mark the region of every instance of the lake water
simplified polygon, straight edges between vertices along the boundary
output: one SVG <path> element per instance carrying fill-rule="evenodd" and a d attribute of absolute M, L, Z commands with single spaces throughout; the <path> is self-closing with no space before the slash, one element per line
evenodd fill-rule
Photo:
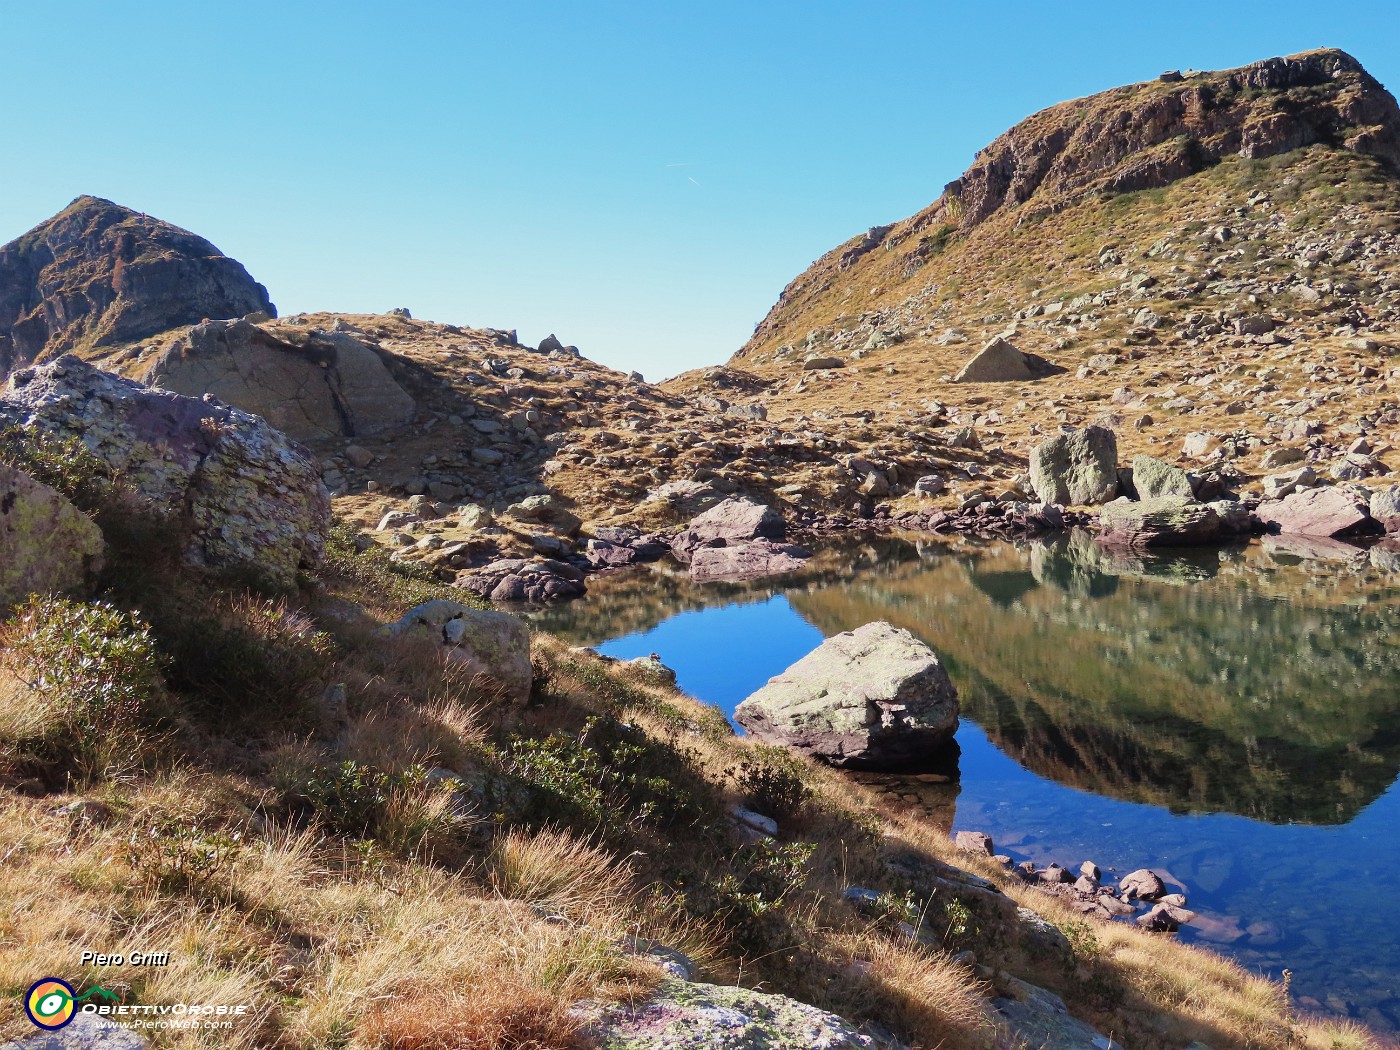
<path fill-rule="evenodd" d="M 682 689 L 731 713 L 739 701 L 829 636 L 877 619 L 907 628 L 938 651 L 960 691 L 963 711 L 954 783 L 869 777 L 946 827 L 985 831 L 1012 857 L 1075 867 L 1086 858 L 1118 873 L 1151 866 L 1181 886 L 1202 920 L 1178 936 L 1211 945 L 1261 973 L 1293 972 L 1292 989 L 1304 1008 L 1351 1016 L 1383 1030 L 1400 1031 L 1400 911 L 1392 882 L 1400 872 L 1400 577 L 1366 562 L 1308 559 L 1272 542 L 1181 557 L 1147 558 L 1104 553 L 1087 535 L 1075 534 L 1044 542 L 871 540 L 824 549 L 804 574 L 751 584 L 691 584 L 680 566 L 664 564 L 591 580 L 589 597 L 534 617 L 565 637 L 623 658 L 656 653 L 677 672 Z"/>

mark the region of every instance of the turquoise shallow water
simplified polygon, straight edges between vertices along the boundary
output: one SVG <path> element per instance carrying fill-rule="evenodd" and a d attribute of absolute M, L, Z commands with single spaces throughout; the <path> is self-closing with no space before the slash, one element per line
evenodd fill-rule
<path fill-rule="evenodd" d="M 1303 1007 L 1351 1016 L 1390 1031 L 1400 1028 L 1400 914 L 1389 889 L 1400 865 L 1400 580 L 1368 567 L 1302 561 L 1284 549 L 1259 547 L 1153 560 L 1109 556 L 1080 537 L 1053 543 L 919 545 L 886 540 L 825 550 L 810 574 L 752 585 L 694 586 L 667 565 L 593 581 L 589 598 L 540 615 L 552 629 L 620 658 L 658 653 L 688 693 L 727 710 L 832 633 L 884 618 L 924 636 L 946 662 L 964 700 L 957 783 L 929 788 L 941 824 L 985 831 L 1015 858 L 1077 866 L 1085 858 L 1120 872 L 1152 866 L 1183 887 L 1202 919 L 1179 936 L 1206 943 L 1263 972 L 1293 971 L 1292 986 Z"/>

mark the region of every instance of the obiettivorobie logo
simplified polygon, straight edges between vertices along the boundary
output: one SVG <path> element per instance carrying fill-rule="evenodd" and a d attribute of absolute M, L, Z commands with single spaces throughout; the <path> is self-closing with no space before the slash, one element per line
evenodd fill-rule
<path fill-rule="evenodd" d="M 60 1029 L 71 1023 L 77 1011 L 77 1004 L 98 996 L 112 1003 L 120 1000 L 117 995 L 101 987 L 95 986 L 79 996 L 70 984 L 58 978 L 46 977 L 31 985 L 25 996 L 25 1009 L 30 1020 L 39 1028 L 52 1031 Z"/>

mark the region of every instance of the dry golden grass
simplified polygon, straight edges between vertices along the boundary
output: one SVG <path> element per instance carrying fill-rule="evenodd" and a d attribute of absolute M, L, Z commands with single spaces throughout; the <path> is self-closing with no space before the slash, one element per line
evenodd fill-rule
<path fill-rule="evenodd" d="M 50 972 L 154 1005 L 192 999 L 250 1003 L 255 1015 L 229 1032 L 187 1032 L 171 1045 L 288 1048 L 569 1047 L 577 1035 L 574 1002 L 644 997 L 659 980 L 659 970 L 627 951 L 651 940 L 688 954 L 708 979 L 762 986 L 862 1021 L 877 1019 L 921 1047 L 990 1048 L 1006 1038 L 985 1019 L 985 987 L 941 952 L 896 937 L 890 921 L 863 917 L 840 898 L 852 883 L 902 893 L 893 857 L 968 867 L 1059 924 L 1083 921 L 1058 903 L 1012 882 L 990 862 L 958 854 L 938 828 L 879 813 L 872 792 L 831 769 L 794 764 L 811 796 L 783 821 L 783 839 L 815 847 L 779 905 L 761 901 L 752 927 L 735 928 L 750 855 L 729 833 L 722 809 L 743 797 L 734 773 L 742 758 L 764 759 L 752 742 L 724 734 L 712 709 L 638 674 L 572 654 L 556 639 L 539 638 L 534 656 L 555 669 L 549 697 L 526 709 L 494 706 L 429 648 L 373 635 L 361 623 L 340 621 L 334 675 L 350 692 L 347 718 L 274 746 L 258 740 L 254 756 L 232 746 L 180 752 L 132 777 L 106 781 L 88 793 L 31 799 L 9 791 L 0 810 L 0 1037 L 26 1033 L 17 995 L 37 976 Z M 374 813 L 371 844 L 333 830 L 335 815 L 292 806 L 277 784 L 349 761 L 390 774 L 439 763 L 469 779 L 487 777 L 510 733 L 572 731 L 603 712 L 623 718 L 666 758 L 679 786 L 713 795 L 713 824 L 589 829 L 474 823 L 450 809 L 451 792 L 412 777 L 397 781 Z M 1305 1047 L 1374 1050 L 1364 1030 L 1294 1017 L 1281 989 L 1213 955 L 1119 925 L 1095 930 L 1102 951 L 1058 973 L 987 938 L 978 960 L 1054 989 L 1082 1016 L 1136 1048 L 1174 1050 L 1197 1038 L 1218 1049 Z M 79 967 L 80 952 L 138 950 L 171 950 L 168 968 Z M 0 721 L 24 717 L 13 689 L 0 699 Z M 1079 987 L 1086 973 L 1091 986 L 1121 990 L 1113 1004 Z"/>

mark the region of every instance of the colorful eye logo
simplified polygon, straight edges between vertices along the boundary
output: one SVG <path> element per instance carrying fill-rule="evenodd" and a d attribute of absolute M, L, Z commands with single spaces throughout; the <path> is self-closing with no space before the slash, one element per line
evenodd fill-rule
<path fill-rule="evenodd" d="M 26 993 L 25 1008 L 29 1019 L 38 1027 L 47 1030 L 61 1029 L 70 1023 L 75 1013 L 75 992 L 71 985 L 58 978 L 45 978 L 34 983 Z"/>

